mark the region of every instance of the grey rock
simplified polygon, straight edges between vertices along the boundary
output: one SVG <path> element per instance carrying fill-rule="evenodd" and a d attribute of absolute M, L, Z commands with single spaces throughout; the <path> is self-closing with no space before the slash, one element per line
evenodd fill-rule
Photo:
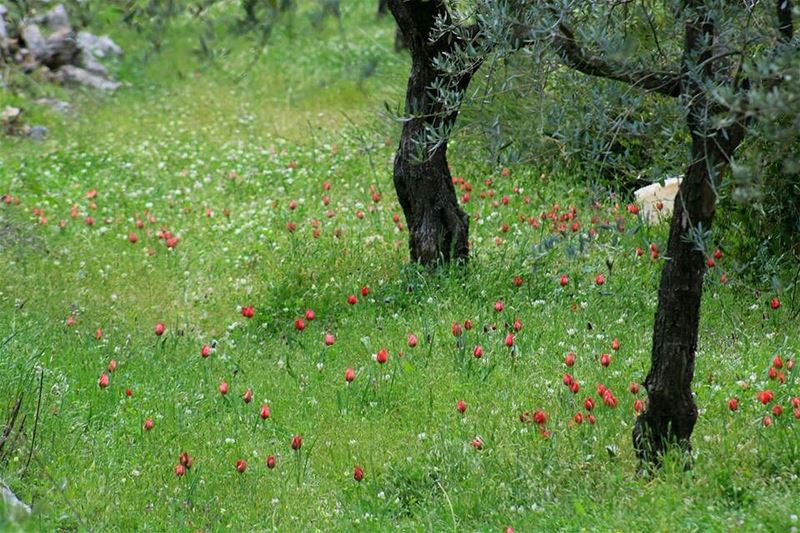
<path fill-rule="evenodd" d="M 44 20 L 51 32 L 64 31 L 62 30 L 72 31 L 72 27 L 70 23 L 68 14 L 63 4 L 58 4 L 49 11 L 43 16 Z"/>
<path fill-rule="evenodd" d="M 9 46 L 8 39 L 8 33 L 7 24 L 5 20 L 5 16 L 7 12 L 7 7 L 6 9 L 4 5 L 0 4 L 0 51 L 7 51 Z"/>
<path fill-rule="evenodd" d="M 32 126 L 28 132 L 28 137 L 34 140 L 41 141 L 45 139 L 48 133 L 48 129 L 44 126 Z"/>
<path fill-rule="evenodd" d="M 72 111 L 72 107 L 69 102 L 48 98 L 40 98 L 35 101 L 36 104 L 48 107 L 58 112 L 63 113 L 69 113 Z"/>
<path fill-rule="evenodd" d="M 90 54 L 96 57 L 101 58 L 111 55 L 122 55 L 123 51 L 108 35 L 101 36 L 97 36 L 85 31 L 82 31 L 77 34 L 78 48 L 84 53 Z"/>
<path fill-rule="evenodd" d="M 12 124 L 18 120 L 22 112 L 20 108 L 10 106 L 6 106 L 2 112 L 0 112 L 0 124 L 7 125 Z"/>
<path fill-rule="evenodd" d="M 35 56 L 37 60 L 52 68 L 56 68 L 62 65 L 72 64 L 79 52 L 75 33 L 67 29 L 62 29 L 52 34 L 46 39 L 44 50 L 40 56 Z"/>
<path fill-rule="evenodd" d="M 108 77 L 108 72 L 105 66 L 100 63 L 94 55 L 82 50 L 77 57 L 77 65 L 96 75 L 104 77 Z"/>
<path fill-rule="evenodd" d="M 54 71 L 54 77 L 63 83 L 74 83 L 101 90 L 109 91 L 113 91 L 120 87 L 120 83 L 106 79 L 102 77 L 92 73 L 85 69 L 71 65 L 65 65 Z"/>
<path fill-rule="evenodd" d="M 34 24 L 28 24 L 23 27 L 21 34 L 22 40 L 30 53 L 36 58 L 43 57 L 46 52 L 46 41 L 38 25 Z"/>
<path fill-rule="evenodd" d="M 0 497 L 3 501 L 6 509 L 12 519 L 17 520 L 31 515 L 31 508 L 26 504 L 17 498 L 16 496 L 7 485 L 0 480 Z"/>

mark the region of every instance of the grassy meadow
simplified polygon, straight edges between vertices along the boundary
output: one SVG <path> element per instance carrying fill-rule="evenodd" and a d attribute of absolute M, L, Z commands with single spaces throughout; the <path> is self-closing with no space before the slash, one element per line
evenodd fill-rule
<path fill-rule="evenodd" d="M 301 7 L 290 27 L 278 27 L 262 48 L 257 35 L 221 33 L 212 41 L 213 57 L 199 56 L 192 21 L 176 21 L 165 36 L 162 53 L 145 56 L 139 36 L 109 18 L 99 20 L 127 52 L 111 69 L 127 85 L 111 96 L 29 82 L 23 95 L 0 94 L 0 105 L 20 105 L 51 130 L 44 143 L 4 137 L 0 146 L 0 413 L 4 422 L 22 392 L 23 431 L 0 451 L 0 476 L 34 512 L 22 521 L 0 510 L 1 530 L 294 531 L 585 531 L 796 531 L 800 509 L 800 423 L 790 401 L 800 393 L 794 360 L 800 352 L 796 303 L 791 288 L 776 290 L 735 275 L 743 258 L 727 256 L 724 235 L 706 281 L 694 388 L 700 415 L 693 438 L 694 466 L 687 472 L 675 456 L 655 476 L 638 476 L 630 435 L 648 366 L 651 331 L 668 225 L 647 227 L 627 207 L 631 199 L 568 174 L 542 173 L 538 167 L 488 168 L 467 144 L 454 139 L 449 160 L 471 222 L 472 257 L 467 268 L 425 272 L 408 263 L 407 234 L 390 175 L 400 126 L 386 115 L 403 101 L 409 56 L 393 52 L 394 21 L 376 20 L 372 2 L 344 3 L 341 27 L 333 18 L 312 29 Z M 75 112 L 61 115 L 32 102 L 42 96 L 70 99 Z M 604 402 L 597 385 L 613 390 L 614 402 Z M 773 390 L 775 400 L 763 406 L 756 396 Z"/>

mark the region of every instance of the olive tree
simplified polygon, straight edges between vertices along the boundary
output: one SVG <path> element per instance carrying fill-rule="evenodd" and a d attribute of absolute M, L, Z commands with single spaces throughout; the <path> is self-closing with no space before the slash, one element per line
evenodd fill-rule
<path fill-rule="evenodd" d="M 698 416 L 692 389 L 706 258 L 706 243 L 723 182 L 730 173 L 737 150 L 769 108 L 781 110 L 780 101 L 792 98 L 780 88 L 792 79 L 784 65 L 797 63 L 798 42 L 794 35 L 792 0 L 733 2 L 722 0 L 603 1 L 553 0 L 474 0 L 448 12 L 443 2 L 409 2 L 396 0 L 391 7 L 405 35 L 412 40 L 412 66 L 406 103 L 407 117 L 395 163 L 395 183 L 411 229 L 412 259 L 431 259 L 449 245 L 466 241 L 466 226 L 456 205 L 445 158 L 446 145 L 466 88 L 476 69 L 490 57 L 506 57 L 523 49 L 532 62 L 552 62 L 592 79 L 611 80 L 635 91 L 670 99 L 683 115 L 688 158 L 672 216 L 653 329 L 650 369 L 645 382 L 649 400 L 633 429 L 633 444 L 643 464 L 658 465 L 668 446 L 691 451 L 690 438 Z M 423 158 L 411 155 L 421 147 L 428 150 Z"/>

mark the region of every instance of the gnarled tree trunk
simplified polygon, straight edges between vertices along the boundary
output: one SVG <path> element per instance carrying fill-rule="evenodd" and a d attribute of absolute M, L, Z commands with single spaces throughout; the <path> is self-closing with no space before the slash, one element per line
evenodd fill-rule
<path fill-rule="evenodd" d="M 706 271 L 706 261 L 700 241 L 712 225 L 717 197 L 716 190 L 730 166 L 731 156 L 744 138 L 745 126 L 740 121 L 721 129 L 713 129 L 709 124 L 715 111 L 703 83 L 716 75 L 711 57 L 714 40 L 714 27 L 711 16 L 699 1 L 694 16 L 687 21 L 684 55 L 684 72 L 681 91 L 689 101 L 687 123 L 691 136 L 691 160 L 675 200 L 665 263 L 662 271 L 653 334 L 650 370 L 644 383 L 649 396 L 647 408 L 637 419 L 633 432 L 634 447 L 643 464 L 659 465 L 667 446 L 677 445 L 686 452 L 691 452 L 690 438 L 698 415 L 691 388 L 694 372 L 704 275 Z M 693 72 L 694 61 L 705 66 L 702 73 Z"/>
<path fill-rule="evenodd" d="M 389 0 L 389 5 L 411 54 L 412 64 L 408 82 L 405 105 L 406 118 L 394 163 L 394 184 L 408 227 L 411 260 L 427 265 L 455 260 L 466 260 L 468 255 L 468 232 L 469 218 L 459 207 L 446 157 L 448 134 L 457 117 L 458 109 L 447 109 L 429 89 L 441 76 L 432 63 L 438 55 L 453 51 L 459 42 L 459 36 L 447 35 L 432 41 L 432 31 L 438 17 L 449 21 L 449 14 L 443 0 Z M 456 79 L 447 79 L 449 87 L 464 94 L 477 65 L 467 69 Z M 429 142 L 427 132 L 432 130 L 445 133 L 442 139 L 437 143 Z"/>
<path fill-rule="evenodd" d="M 675 201 L 665 262 L 662 272 L 652 339 L 651 367 L 645 381 L 648 398 L 647 408 L 637 419 L 633 434 L 633 441 L 637 454 L 645 463 L 660 465 L 662 455 L 668 446 L 675 444 L 687 452 L 691 451 L 690 438 L 698 416 L 691 387 L 694 372 L 704 275 L 706 271 L 706 258 L 695 242 L 699 235 L 696 230 L 708 231 L 712 225 L 716 201 L 716 193 L 712 184 L 719 181 L 715 178 L 728 170 L 730 155 L 741 140 L 722 140 L 722 149 L 709 138 L 693 133 L 692 158 Z"/>

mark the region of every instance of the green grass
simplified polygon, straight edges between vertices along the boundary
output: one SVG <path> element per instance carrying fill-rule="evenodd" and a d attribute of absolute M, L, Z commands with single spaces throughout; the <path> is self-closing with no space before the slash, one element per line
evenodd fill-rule
<path fill-rule="evenodd" d="M 662 473 L 640 478 L 630 444 L 636 397 L 627 388 L 645 377 L 661 261 L 634 255 L 635 248 L 666 245 L 666 227 L 647 229 L 605 192 L 593 193 L 566 174 L 542 181 L 536 168 L 482 169 L 465 145 L 451 155 L 454 173 L 471 182 L 472 258 L 467 269 L 425 273 L 407 265 L 406 235 L 391 219 L 401 212 L 391 189 L 391 161 L 398 127 L 377 117 L 384 100 L 395 106 L 402 97 L 408 60 L 391 52 L 392 21 L 375 22 L 371 4 L 345 9 L 343 34 L 332 21 L 317 33 L 298 15 L 294 40 L 279 30 L 248 77 L 235 81 L 253 55 L 247 36 L 220 38 L 226 59 L 208 65 L 189 52 L 195 42 L 180 25 L 169 34 L 163 54 L 146 61 L 130 52 L 115 68 L 132 86 L 108 97 L 43 88 L 75 99 L 78 119 L 37 111 L 52 131 L 45 144 L 6 140 L 0 149 L 0 193 L 19 197 L 20 205 L 0 206 L 0 395 L 2 415 L 24 390 L 25 435 L 4 450 L 0 476 L 35 510 L 32 518 L 16 525 L 0 512 L 0 528 L 38 530 L 456 530 L 497 531 L 512 524 L 516 531 L 787 531 L 796 526 L 800 441 L 789 398 L 799 393 L 796 367 L 781 386 L 766 375 L 776 353 L 787 361 L 800 351 L 790 295 L 752 287 L 732 274 L 728 285 L 718 282 L 722 271 L 734 272 L 737 258 L 725 257 L 708 273 L 695 381 L 700 417 L 694 434 L 695 468 L 684 473 L 678 457 L 668 457 Z M 521 219 L 552 211 L 562 214 L 573 204 L 582 228 L 555 238 L 549 219 L 538 229 Z M 785 412 L 766 429 L 756 392 L 771 387 Z M 596 398 L 596 425 L 571 423 L 587 395 Z M 562 383 L 564 354 L 578 354 L 571 372 L 582 386 L 575 396 Z M 545 410 L 549 437 L 518 419 L 522 411 Z M 598 382 L 612 388 L 620 403 L 615 410 L 601 404 L 595 391 Z M 39 371 L 44 377 L 34 453 L 26 469 L 37 403 Z M 375 75 L 359 83 L 357 64 L 373 56 L 380 60 Z M 183 450 L 192 455 L 194 466 L 180 479 L 173 471 Z M 615 337 L 622 345 L 607 369 L 597 362 Z M 516 318 L 522 322 L 511 353 L 502 342 Z M 172 251 L 155 234 L 165 228 L 181 238 Z M 475 327 L 456 340 L 451 324 L 470 319 Z M 97 385 L 110 360 L 118 362 L 106 390 Z M 309 308 L 317 314 L 301 333 L 293 324 Z M 390 351 L 383 366 L 371 358 L 382 346 Z M 272 417 L 262 422 L 258 415 L 262 402 L 270 405 Z M 294 434 L 304 436 L 300 454 L 289 447 Z M 739 396 L 740 411 L 729 413 L 727 399 Z M 130 50 L 136 36 L 113 34 Z M 238 312 L 243 304 L 256 307 L 252 320 Z M 360 484 L 352 478 L 356 463 L 366 471 Z M 358 376 L 348 387 L 343 374 L 349 366 Z M 785 302 L 776 312 L 767 304 L 774 295 Z M 217 346 L 209 358 L 200 358 L 201 346 Z M 264 465 L 268 453 L 278 457 L 275 470 Z M 255 397 L 248 406 L 240 397 L 248 387 Z M 32 209 L 43 209 L 48 223 L 40 224 Z M 157 321 L 167 325 L 162 338 L 153 333 Z M 414 349 L 405 344 L 412 331 L 420 340 Z M 485 350 L 479 361 L 470 354 L 477 343 Z M 337 337 L 334 346 L 323 345 L 326 331 Z M 456 400 L 468 402 L 466 414 L 457 413 Z M 242 475 L 234 467 L 240 458 L 249 463 Z M 222 380 L 230 385 L 227 397 L 217 391 Z M 606 284 L 594 285 L 597 273 L 605 273 Z M 612 223 L 624 213 L 624 232 Z M 96 188 L 95 209 L 85 194 Z M 508 194 L 509 205 L 492 205 Z"/>

